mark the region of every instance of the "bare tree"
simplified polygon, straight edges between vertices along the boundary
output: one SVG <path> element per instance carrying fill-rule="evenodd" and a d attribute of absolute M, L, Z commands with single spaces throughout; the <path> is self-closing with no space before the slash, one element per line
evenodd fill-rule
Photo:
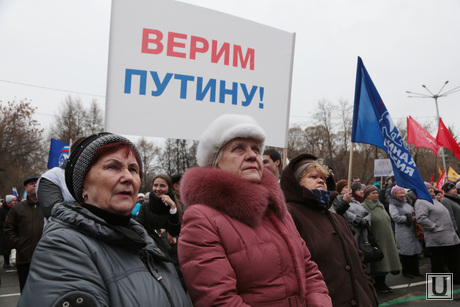
<path fill-rule="evenodd" d="M 167 139 L 164 147 L 160 155 L 160 166 L 163 171 L 164 172 L 170 175 L 177 173 L 185 172 L 187 169 L 196 165 L 196 150 L 198 142 L 189 140 L 179 139 Z"/>
<path fill-rule="evenodd" d="M 142 161 L 143 166 L 144 176 L 141 188 L 141 191 L 151 191 L 151 178 L 155 168 L 155 160 L 158 160 L 158 156 L 161 149 L 153 143 L 148 141 L 144 138 L 140 138 L 136 144 L 136 146 L 140 153 Z"/>
<path fill-rule="evenodd" d="M 104 124 L 102 111 L 98 104 L 96 99 L 93 99 L 89 107 L 86 111 L 86 116 L 84 120 L 84 126 L 85 134 L 87 135 L 91 135 L 96 133 L 101 132 L 104 130 Z"/>
<path fill-rule="evenodd" d="M 40 128 L 40 124 L 32 118 L 37 108 L 32 107 L 30 102 L 26 100 L 17 101 L 11 101 L 6 104 L 0 101 L 0 194 L 10 193 L 13 186 L 22 187 L 22 182 L 27 176 L 39 174 L 46 169 L 46 152 L 42 138 L 43 129 Z"/>
<path fill-rule="evenodd" d="M 73 98 L 69 94 L 65 99 L 63 103 L 59 107 L 59 114 L 55 116 L 57 121 L 51 126 L 50 138 L 54 138 L 66 143 L 70 143 L 70 139 L 74 140 L 79 137 L 85 136 L 86 130 L 85 126 L 86 116 L 86 112 L 83 107 L 80 98 Z"/>

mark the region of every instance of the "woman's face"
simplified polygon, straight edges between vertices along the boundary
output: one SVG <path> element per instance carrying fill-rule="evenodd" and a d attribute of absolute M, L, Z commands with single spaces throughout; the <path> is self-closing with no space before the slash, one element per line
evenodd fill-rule
<path fill-rule="evenodd" d="M 159 197 L 163 195 L 170 193 L 169 188 L 167 183 L 164 179 L 160 178 L 156 178 L 153 183 L 153 185 L 152 190 L 155 195 Z"/>
<path fill-rule="evenodd" d="M 239 176 L 253 183 L 260 183 L 263 172 L 263 166 L 259 143 L 251 139 L 238 138 L 233 140 L 222 149 L 222 155 L 219 161 L 217 162 L 216 167 L 222 170 Z"/>
<path fill-rule="evenodd" d="M 430 196 L 433 196 L 431 197 L 435 196 L 434 188 L 431 186 L 426 188 L 428 189 L 428 190 L 430 194 Z"/>
<path fill-rule="evenodd" d="M 404 189 L 398 189 L 400 190 L 396 191 L 395 196 L 401 198 L 401 197 L 405 197 L 406 193 Z"/>
<path fill-rule="evenodd" d="M 327 188 L 324 176 L 320 173 L 314 168 L 310 170 L 300 179 L 299 185 L 306 188 L 309 190 L 317 189 L 320 190 L 327 190 Z"/>
<path fill-rule="evenodd" d="M 341 195 L 344 195 L 348 193 L 348 186 L 344 186 L 340 192 Z"/>
<path fill-rule="evenodd" d="M 121 149 L 115 152 L 104 155 L 91 167 L 84 180 L 83 197 L 85 202 L 110 212 L 121 215 L 130 215 L 136 202 L 139 188 L 141 183 L 139 166 L 133 153 L 130 150 L 127 157 L 125 149 Z"/>
<path fill-rule="evenodd" d="M 375 190 L 371 192 L 370 192 L 367 197 L 369 199 L 374 202 L 377 202 L 378 198 L 378 192 L 379 191 Z"/>
<path fill-rule="evenodd" d="M 457 195 L 455 194 L 457 194 L 457 190 L 455 186 L 453 188 L 446 192 L 446 193 L 451 194 Z"/>
<path fill-rule="evenodd" d="M 359 196 L 364 197 L 364 188 L 361 188 L 357 190 L 353 193 Z"/>

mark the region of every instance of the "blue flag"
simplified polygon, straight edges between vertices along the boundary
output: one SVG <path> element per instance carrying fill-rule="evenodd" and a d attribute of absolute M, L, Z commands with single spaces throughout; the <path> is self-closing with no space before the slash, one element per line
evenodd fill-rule
<path fill-rule="evenodd" d="M 427 200 L 432 202 L 431 197 L 411 156 L 399 132 L 393 122 L 360 57 L 358 57 L 357 75 L 356 80 L 353 119 L 351 142 L 356 142 L 370 144 L 381 148 L 387 153 L 391 161 L 397 184 L 402 187 L 410 189 L 415 193 L 418 198 Z"/>
<path fill-rule="evenodd" d="M 51 143 L 50 147 L 48 164 L 47 168 L 50 169 L 54 167 L 58 167 L 63 164 L 65 160 L 69 157 L 69 148 L 68 144 L 65 143 L 55 139 L 51 139 Z"/>

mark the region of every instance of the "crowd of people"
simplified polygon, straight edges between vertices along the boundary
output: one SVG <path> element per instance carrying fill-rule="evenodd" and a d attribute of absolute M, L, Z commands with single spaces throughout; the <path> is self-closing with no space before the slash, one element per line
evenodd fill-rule
<path fill-rule="evenodd" d="M 438 194 L 430 183 L 425 183 L 433 202 L 416 198 L 413 192 L 398 185 L 393 176 L 366 186 L 356 175 L 351 182 L 338 179 L 322 158 L 309 153 L 300 154 L 283 167 L 280 153 L 273 149 L 265 149 L 265 130 L 250 116 L 227 114 L 216 119 L 203 133 L 197 148 L 197 166 L 189 169 L 183 174 L 158 174 L 152 179 L 152 190 L 140 192 L 143 171 L 141 155 L 131 141 L 119 135 L 102 133 L 80 138 L 72 144 L 70 157 L 64 164 L 41 175 L 25 178 L 26 198 L 19 202 L 15 195 L 7 195 L 0 209 L 0 251 L 4 258 L 4 267 L 9 268 L 11 250 L 16 249 L 16 264 L 21 294 L 18 306 L 215 306 L 379 306 L 377 292 L 386 293 L 394 291 L 385 283 L 387 274 L 400 274 L 409 279 L 420 275 L 419 256 L 430 255 L 432 273 L 452 272 L 455 284 L 460 283 L 460 200 L 455 183 L 446 182 Z"/>

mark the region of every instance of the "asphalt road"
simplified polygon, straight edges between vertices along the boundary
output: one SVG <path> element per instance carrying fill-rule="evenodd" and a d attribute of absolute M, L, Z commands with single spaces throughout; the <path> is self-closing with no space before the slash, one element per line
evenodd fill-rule
<path fill-rule="evenodd" d="M 426 293 L 427 290 L 425 277 L 417 277 L 412 279 L 406 278 L 400 275 L 387 275 L 386 281 L 387 285 L 394 289 L 393 293 L 379 294 L 379 298 L 380 306 L 394 306 L 398 307 L 409 306 L 430 306 L 435 307 L 456 306 L 460 306 L 460 285 L 453 285 L 453 300 L 427 300 Z M 15 267 L 8 269 L 3 269 L 3 258 L 0 263 L 1 280 L 0 293 L 0 307 L 11 307 L 16 306 L 19 299 L 19 285 Z M 423 275 L 430 272 L 430 263 L 429 258 L 424 258 L 420 260 L 420 270 Z M 448 290 L 447 296 L 450 292 Z"/>

